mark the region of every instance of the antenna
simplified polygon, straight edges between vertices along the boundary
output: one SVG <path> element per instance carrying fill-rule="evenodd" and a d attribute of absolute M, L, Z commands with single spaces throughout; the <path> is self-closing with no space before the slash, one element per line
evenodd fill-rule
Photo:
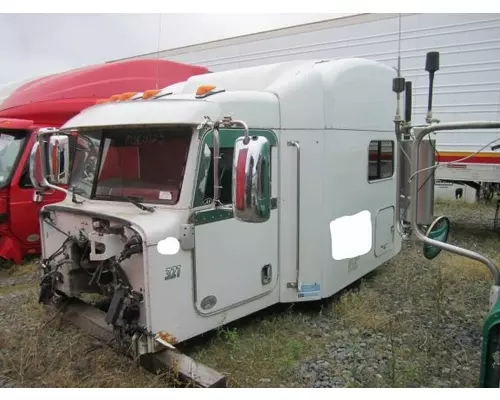
<path fill-rule="evenodd" d="M 398 22 L 399 26 L 398 31 L 398 67 L 397 65 L 398 78 L 400 77 L 401 65 L 401 13 L 399 13 L 398 16 Z"/>
<path fill-rule="evenodd" d="M 158 31 L 157 50 L 157 60 L 159 60 L 160 46 L 161 33 L 162 23 L 162 15 L 163 14 L 159 13 L 159 24 Z M 158 62 L 156 69 L 157 69 L 156 80 L 156 85 L 155 89 L 158 89 L 159 82 L 159 64 Z"/>
<path fill-rule="evenodd" d="M 426 122 L 429 123 L 433 122 L 432 115 L 432 105 L 433 93 L 434 73 L 439 70 L 439 52 L 428 52 L 426 56 L 426 62 L 425 69 L 429 74 L 429 85 L 428 104 L 428 108 L 427 113 Z"/>
<path fill-rule="evenodd" d="M 392 90 L 394 92 L 397 94 L 397 106 L 395 120 L 396 124 L 399 124 L 401 122 L 400 111 L 400 102 L 401 98 L 400 94 L 405 90 L 405 79 L 400 76 L 401 72 L 401 54 L 400 56 L 401 50 L 401 13 L 399 13 L 399 27 L 398 50 L 397 73 L 397 77 L 393 79 Z"/>

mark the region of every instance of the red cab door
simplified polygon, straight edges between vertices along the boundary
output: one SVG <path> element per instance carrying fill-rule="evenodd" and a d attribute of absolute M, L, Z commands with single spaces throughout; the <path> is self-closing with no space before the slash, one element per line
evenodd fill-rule
<path fill-rule="evenodd" d="M 39 212 L 44 205 L 61 201 L 66 197 L 63 192 L 55 190 L 49 190 L 44 193 L 43 201 L 38 203 L 33 202 L 35 190 L 31 183 L 29 172 L 29 162 L 30 154 L 36 138 L 36 130 L 34 131 L 29 131 L 24 148 L 20 156 L 11 182 L 9 215 L 10 227 L 13 234 L 21 243 L 25 254 L 40 254 L 40 241 Z"/>

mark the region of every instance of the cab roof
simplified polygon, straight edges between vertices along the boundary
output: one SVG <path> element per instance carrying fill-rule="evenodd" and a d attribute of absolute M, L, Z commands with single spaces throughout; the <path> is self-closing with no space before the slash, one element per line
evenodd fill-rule
<path fill-rule="evenodd" d="M 393 131 L 393 121 L 396 104 L 395 94 L 392 90 L 392 80 L 396 75 L 396 70 L 379 62 L 356 58 L 347 59 L 298 61 L 286 62 L 194 76 L 179 85 L 165 89 L 151 99 L 107 103 L 91 107 L 73 118 L 64 125 L 63 129 L 78 129 L 106 127 L 176 124 L 199 125 L 207 116 L 213 121 L 230 114 L 233 119 L 243 119 L 251 128 L 320 130 L 328 129 Z M 197 96 L 199 87 L 211 88 L 205 95 Z"/>

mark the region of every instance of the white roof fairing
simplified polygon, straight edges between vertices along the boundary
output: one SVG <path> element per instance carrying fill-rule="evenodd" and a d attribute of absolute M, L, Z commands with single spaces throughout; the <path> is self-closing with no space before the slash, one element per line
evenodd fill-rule
<path fill-rule="evenodd" d="M 230 114 L 233 119 L 243 119 L 251 128 L 284 129 L 326 129 L 393 130 L 393 120 L 396 107 L 396 96 L 392 91 L 392 79 L 397 75 L 394 69 L 372 60 L 354 58 L 350 59 L 315 61 L 294 61 L 193 76 L 188 80 L 166 88 L 158 94 L 159 99 L 139 100 L 101 104 L 87 109 L 66 123 L 64 128 L 157 124 L 196 124 L 202 121 L 205 115 L 214 120 Z M 202 85 L 212 85 L 223 92 L 210 95 L 202 99 L 195 99 L 196 89 Z"/>
<path fill-rule="evenodd" d="M 106 103 L 88 108 L 65 123 L 61 129 L 74 129 L 83 127 L 94 128 L 98 127 L 135 126 L 151 124 L 196 124 L 201 122 L 206 115 L 214 120 L 220 117 L 220 108 L 217 103 L 205 101 L 199 101 L 191 99 L 177 99 L 167 102 L 160 100 L 152 100 L 144 101 L 136 100 L 128 102 L 116 102 Z"/>

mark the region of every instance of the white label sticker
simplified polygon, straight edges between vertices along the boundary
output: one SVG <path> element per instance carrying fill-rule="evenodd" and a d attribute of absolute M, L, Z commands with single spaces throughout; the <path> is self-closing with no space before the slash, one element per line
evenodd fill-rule
<path fill-rule="evenodd" d="M 159 199 L 164 200 L 172 200 L 172 196 L 171 192 L 167 191 L 160 191 L 159 194 Z"/>

